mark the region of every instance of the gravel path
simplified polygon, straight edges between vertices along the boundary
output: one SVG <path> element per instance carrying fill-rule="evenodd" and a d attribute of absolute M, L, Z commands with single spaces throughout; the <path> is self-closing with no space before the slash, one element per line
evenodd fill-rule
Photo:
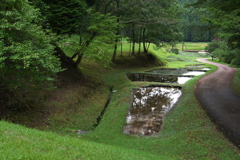
<path fill-rule="evenodd" d="M 195 86 L 195 95 L 201 104 L 204 110 L 205 109 L 212 120 L 216 123 L 220 130 L 222 130 L 229 139 L 236 145 L 240 148 L 240 97 L 236 96 L 231 88 L 231 84 L 233 80 L 234 76 L 238 69 L 228 66 L 208 61 L 205 59 L 198 59 L 200 62 L 212 64 L 219 68 L 214 72 L 199 79 Z"/>

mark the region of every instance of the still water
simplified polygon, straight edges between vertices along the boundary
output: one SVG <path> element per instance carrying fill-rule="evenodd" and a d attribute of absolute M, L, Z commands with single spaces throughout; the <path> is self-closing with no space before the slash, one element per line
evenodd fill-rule
<path fill-rule="evenodd" d="M 128 73 L 127 76 L 131 81 L 144 81 L 153 82 L 170 83 L 183 84 L 185 83 L 193 77 L 194 76 L 185 75 L 181 76 L 177 76 L 173 75 L 174 76 L 168 75 L 170 76 L 166 75 L 159 75 L 153 74 L 137 73 Z"/>
<path fill-rule="evenodd" d="M 169 110 L 175 105 L 181 95 L 182 94 L 180 89 L 178 88 L 162 87 L 145 87 L 147 88 L 142 88 L 134 90 L 133 98 L 133 102 L 131 107 L 128 112 L 126 119 L 126 124 L 123 129 L 123 133 L 127 134 L 136 135 L 146 135 L 144 136 L 156 134 L 160 131 L 163 121 L 164 117 Z"/>

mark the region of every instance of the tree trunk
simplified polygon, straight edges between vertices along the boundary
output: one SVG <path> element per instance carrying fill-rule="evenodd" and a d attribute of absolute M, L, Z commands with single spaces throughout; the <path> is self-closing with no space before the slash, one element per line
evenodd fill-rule
<path fill-rule="evenodd" d="M 117 49 L 118 38 L 116 38 L 115 41 L 114 50 L 113 55 L 111 61 L 115 61 L 116 57 Z"/>
<path fill-rule="evenodd" d="M 146 28 L 143 28 L 143 36 L 142 34 L 143 41 L 143 45 L 144 53 L 145 53 L 149 52 L 147 51 L 146 42 L 145 36 Z"/>
<path fill-rule="evenodd" d="M 78 68 L 78 63 L 79 65 L 83 57 L 83 53 L 79 53 L 78 55 L 78 59 L 77 60 L 74 64 L 74 67 L 77 68 Z"/>
<path fill-rule="evenodd" d="M 117 24 L 117 30 L 116 34 L 117 36 L 115 40 L 114 53 L 113 54 L 112 61 L 115 61 L 117 51 L 118 39 L 119 32 L 120 26 L 119 24 L 120 20 L 120 15 L 118 11 L 117 18 L 117 22 L 118 26 Z M 119 8 L 119 1 L 116 1 L 117 5 L 118 10 Z"/>
<path fill-rule="evenodd" d="M 148 49 L 149 49 L 151 43 L 149 41 L 147 48 L 146 53 L 148 53 Z"/>
<path fill-rule="evenodd" d="M 132 44 L 130 40 L 130 47 L 129 54 L 129 58 L 131 55 L 131 48 Z"/>
<path fill-rule="evenodd" d="M 172 42 L 172 50 L 173 50 L 175 45 L 173 40 Z"/>
<path fill-rule="evenodd" d="M 142 28 L 140 28 L 139 31 L 139 46 L 138 53 L 140 56 L 141 51 L 141 47 L 142 35 Z"/>
<path fill-rule="evenodd" d="M 70 56 L 69 58 L 60 47 L 55 43 L 53 45 L 55 46 L 54 51 L 55 49 L 55 56 L 59 58 L 61 62 L 61 67 L 64 68 L 70 68 L 74 65 L 74 61 L 70 60 Z"/>
<path fill-rule="evenodd" d="M 135 32 L 134 25 L 135 27 L 134 23 L 133 25 L 132 28 L 133 26 L 132 31 L 133 31 L 132 34 L 132 43 L 133 41 L 132 48 L 132 55 L 135 55 Z"/>
<path fill-rule="evenodd" d="M 121 57 L 123 56 L 123 52 L 122 54 L 123 50 L 123 46 L 122 37 L 122 33 L 121 35 L 121 44 L 120 42 L 121 48 Z"/>
<path fill-rule="evenodd" d="M 85 44 L 84 42 L 80 49 L 76 51 L 70 59 L 69 61 L 73 61 L 74 58 L 78 56 L 78 58 L 76 62 L 74 63 L 74 67 L 77 67 L 80 63 L 82 59 L 84 50 L 87 48 L 96 36 L 97 34 L 95 31 L 86 42 L 85 40 Z"/>

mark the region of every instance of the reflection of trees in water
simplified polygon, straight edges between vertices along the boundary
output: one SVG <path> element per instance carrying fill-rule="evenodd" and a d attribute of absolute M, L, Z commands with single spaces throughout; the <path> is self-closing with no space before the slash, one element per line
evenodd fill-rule
<path fill-rule="evenodd" d="M 150 87 L 146 88 L 142 88 L 134 91 L 133 102 L 132 106 L 129 111 L 127 116 L 127 120 L 128 126 L 125 127 L 125 129 L 128 128 L 130 135 L 131 133 L 130 132 L 137 132 L 141 134 L 148 135 L 149 135 L 151 131 L 151 134 L 159 132 L 163 117 L 165 113 L 166 112 L 170 109 L 180 96 L 181 95 L 181 91 L 177 89 L 173 88 L 153 87 Z"/>
<path fill-rule="evenodd" d="M 152 108 L 155 108 L 154 111 L 161 110 L 163 106 L 170 106 L 172 102 L 173 98 L 171 95 L 172 95 L 171 90 L 163 90 L 162 88 L 158 87 L 150 88 L 150 87 L 148 88 L 142 88 L 138 90 L 135 91 L 134 94 L 132 107 L 131 109 L 132 111 L 137 110 L 141 111 L 142 109 L 143 111 L 145 110 L 149 112 L 153 111 L 152 110 Z"/>
<path fill-rule="evenodd" d="M 156 82 L 171 83 L 177 83 L 178 79 L 178 77 L 172 76 L 166 76 L 153 74 L 139 73 L 128 73 L 127 75 L 130 80 L 133 81 L 143 81 Z"/>

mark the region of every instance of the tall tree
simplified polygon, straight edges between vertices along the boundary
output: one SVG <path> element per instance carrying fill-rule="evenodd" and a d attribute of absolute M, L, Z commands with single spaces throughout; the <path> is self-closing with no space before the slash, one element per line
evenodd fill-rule
<path fill-rule="evenodd" d="M 207 23 L 202 21 L 201 18 L 201 16 L 207 16 L 208 14 L 207 12 L 203 12 L 201 8 L 195 8 L 188 5 L 198 1 L 196 0 L 180 0 L 179 3 L 179 4 L 182 9 L 182 13 L 181 15 L 182 19 L 181 24 L 184 36 L 183 39 L 183 41 L 192 41 L 196 42 L 205 41 L 210 41 L 216 37 L 215 32 L 216 34 L 216 29 L 213 29 L 212 26 Z"/>
<path fill-rule="evenodd" d="M 150 1 L 146 0 L 136 1 L 138 0 L 130 1 L 123 0 L 120 2 L 124 3 L 120 7 L 122 11 L 120 23 L 124 24 L 126 26 L 132 26 L 130 27 L 124 27 L 124 30 L 128 29 L 130 31 L 125 31 L 126 35 L 130 38 L 133 43 L 138 42 L 138 43 L 143 42 L 144 52 L 148 52 L 146 48 L 147 43 L 153 43 L 157 45 L 163 40 L 176 40 L 180 38 L 182 34 L 179 34 L 180 30 L 178 28 L 177 24 L 179 21 L 177 17 L 179 16 L 179 9 L 176 2 L 173 0 L 168 1 L 164 0 L 152 0 Z M 168 33 L 165 32 L 168 27 Z M 133 53 L 133 48 L 132 51 Z"/>
<path fill-rule="evenodd" d="M 204 21 L 216 28 L 220 28 L 222 32 L 220 34 L 221 37 L 226 39 L 228 41 L 228 45 L 231 47 L 236 48 L 240 48 L 240 1 L 228 0 L 229 1 L 219 0 L 198 0 L 197 2 L 192 5 L 192 6 L 203 9 L 203 11 L 208 13 L 208 16 L 206 16 L 202 17 Z"/>
<path fill-rule="evenodd" d="M 95 55 L 89 52 L 95 49 L 91 49 L 92 43 L 100 43 L 104 46 L 110 43 L 109 39 L 112 39 L 113 34 L 112 33 L 116 28 L 116 18 L 107 13 L 108 7 L 111 2 L 102 0 L 100 4 L 99 1 L 90 1 L 86 4 L 84 0 L 66 0 L 62 1 L 52 0 L 40 0 L 47 6 L 44 8 L 49 7 L 49 12 L 44 13 L 45 9 L 42 9 L 42 13 L 46 15 L 47 21 L 50 25 L 50 29 L 56 33 L 60 35 L 77 35 L 79 40 L 76 41 L 76 39 L 68 46 L 76 49 L 68 58 L 64 53 L 59 46 L 55 43 L 57 53 L 58 53 L 64 63 L 71 67 L 72 66 L 76 68 L 81 62 L 84 56 L 88 56 L 97 60 L 103 60 L 105 64 L 106 57 L 102 58 L 107 53 L 105 49 L 97 47 L 98 49 Z M 101 36 L 102 40 L 99 40 Z M 114 41 L 112 41 L 112 46 Z"/>
<path fill-rule="evenodd" d="M 21 101 L 22 96 L 31 95 L 32 91 L 39 89 L 47 88 L 51 87 L 57 72 L 61 71 L 59 59 L 54 56 L 54 47 L 50 43 L 53 38 L 50 33 L 43 30 L 39 24 L 41 21 L 39 12 L 31 6 L 27 0 L 5 0 L 1 2 L 0 11 L 0 17 L 1 21 L 0 26 L 0 79 L 2 86 L 13 94 L 13 97 Z M 17 95 L 21 92 L 21 96 Z"/>

